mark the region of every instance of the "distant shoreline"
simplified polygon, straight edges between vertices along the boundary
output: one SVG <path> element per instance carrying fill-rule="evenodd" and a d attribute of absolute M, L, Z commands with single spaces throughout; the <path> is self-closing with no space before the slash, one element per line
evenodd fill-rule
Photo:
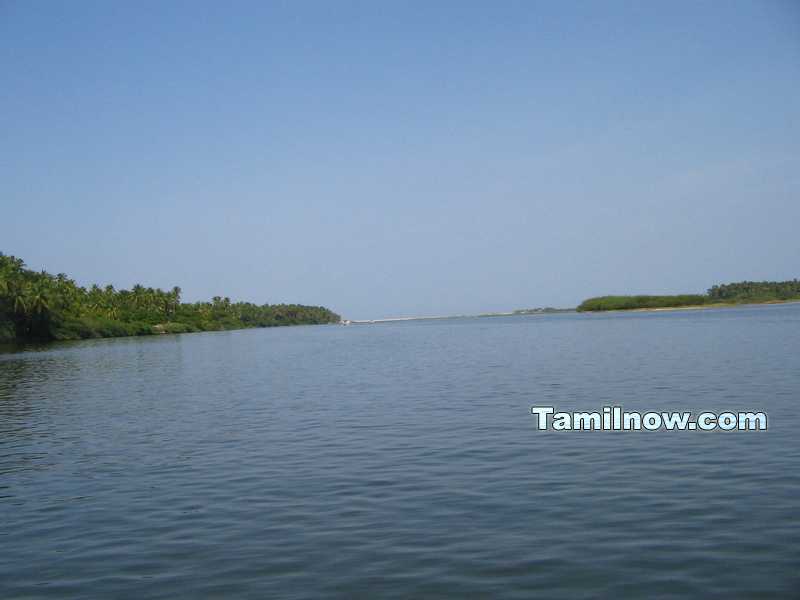
<path fill-rule="evenodd" d="M 627 308 L 596 310 L 590 310 L 574 311 L 576 312 L 594 314 L 617 313 L 644 313 L 674 311 L 688 311 L 727 308 L 758 307 L 771 305 L 800 304 L 800 299 L 791 299 L 789 300 L 772 300 L 761 302 L 744 302 L 718 303 L 695 305 L 664 307 L 640 308 Z"/>
<path fill-rule="evenodd" d="M 800 304 L 800 299 L 792 299 L 790 300 L 772 300 L 761 302 L 727 303 L 719 303 L 699 305 L 668 307 L 647 308 L 621 309 L 602 311 L 583 311 L 586 312 L 598 313 L 611 312 L 656 312 L 686 310 L 699 310 L 723 308 L 759 307 L 767 305 Z"/>
<path fill-rule="evenodd" d="M 394 317 L 374 319 L 342 320 L 342 324 L 370 324 L 417 321 L 499 317 L 548 315 L 580 312 L 594 314 L 617 313 L 645 313 L 658 312 L 704 310 L 709 309 L 755 307 L 770 305 L 800 304 L 800 299 L 791 299 L 789 300 L 770 300 L 761 302 L 719 303 L 697 305 L 666 307 L 618 309 L 609 310 L 579 311 L 574 308 L 558 309 L 550 311 L 515 311 L 491 313 L 485 313 L 473 315 L 422 316 L 416 317 Z"/>
<path fill-rule="evenodd" d="M 352 320 L 344 319 L 340 322 L 343 324 L 369 324 L 427 320 L 438 320 L 499 317 L 514 316 L 522 316 L 545 315 L 576 312 L 576 308 L 547 308 L 545 309 L 525 309 L 503 312 L 482 313 L 471 315 L 467 314 L 459 315 L 423 316 L 401 317 L 390 317 L 374 319 L 354 319 Z"/>
<path fill-rule="evenodd" d="M 691 293 L 664 295 L 650 295 L 646 294 L 597 296 L 586 299 L 575 309 L 579 312 L 604 312 L 624 310 L 628 311 L 635 310 L 661 310 L 713 308 L 731 306 L 784 303 L 800 300 L 800 280 L 796 279 L 785 281 L 743 281 L 712 286 L 705 294 Z"/>

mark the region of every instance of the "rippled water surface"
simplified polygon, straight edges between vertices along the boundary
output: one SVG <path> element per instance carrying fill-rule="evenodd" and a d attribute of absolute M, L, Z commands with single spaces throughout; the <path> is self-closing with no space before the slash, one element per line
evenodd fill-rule
<path fill-rule="evenodd" d="M 740 309 L 604 315 L 558 315 L 365 325 L 305 327 L 94 341 L 0 354 L 0 596 L 4 598 L 355 598 L 798 597 L 800 586 L 800 304 Z M 769 416 L 768 432 L 538 432 L 530 406 L 549 404 L 561 410 L 600 410 L 605 404 L 621 404 L 627 410 L 765 410 Z"/>

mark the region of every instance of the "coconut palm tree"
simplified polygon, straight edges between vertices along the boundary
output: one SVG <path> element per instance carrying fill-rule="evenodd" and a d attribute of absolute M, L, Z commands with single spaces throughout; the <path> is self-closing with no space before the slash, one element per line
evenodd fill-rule
<path fill-rule="evenodd" d="M 132 291 L 134 301 L 134 305 L 138 308 L 142 306 L 145 301 L 145 289 L 143 285 L 138 283 L 133 286 Z"/>
<path fill-rule="evenodd" d="M 14 311 L 17 315 L 27 317 L 28 313 L 28 304 L 27 299 L 25 293 L 21 289 L 17 288 L 18 289 L 13 290 L 11 295 L 13 300 L 13 307 Z"/>
<path fill-rule="evenodd" d="M 38 315 L 40 316 L 50 311 L 50 290 L 46 284 L 42 282 L 30 289 L 28 307 L 31 314 Z"/>

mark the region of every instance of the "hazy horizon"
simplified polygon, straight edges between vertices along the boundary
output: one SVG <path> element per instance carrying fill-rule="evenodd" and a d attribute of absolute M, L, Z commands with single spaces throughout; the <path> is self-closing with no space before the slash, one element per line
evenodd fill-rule
<path fill-rule="evenodd" d="M 573 307 L 586 297 L 605 294 L 702 292 L 717 282 L 800 278 L 800 5 L 778 2 L 631 4 L 486 3 L 452 2 L 381 5 L 354 3 L 134 3 L 0 3 L 0 207 L 6 216 L 0 251 L 23 258 L 30 268 L 66 273 L 83 285 L 182 287 L 186 302 L 222 295 L 255 302 L 321 304 L 351 319 L 492 312 L 544 306 Z"/>

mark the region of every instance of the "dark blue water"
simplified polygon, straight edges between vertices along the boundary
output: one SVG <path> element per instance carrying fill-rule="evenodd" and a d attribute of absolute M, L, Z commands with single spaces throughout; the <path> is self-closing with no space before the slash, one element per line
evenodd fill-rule
<path fill-rule="evenodd" d="M 799 597 L 800 576 L 800 305 L 644 314 L 531 316 L 352 326 L 321 326 L 84 342 L 0 355 L 0 596 L 4 598 L 520 598 Z M 552 404 L 560 410 L 600 410 L 604 404 L 622 404 L 626 410 L 766 410 L 770 419 L 768 432 L 538 432 L 529 410 L 532 404 Z"/>

